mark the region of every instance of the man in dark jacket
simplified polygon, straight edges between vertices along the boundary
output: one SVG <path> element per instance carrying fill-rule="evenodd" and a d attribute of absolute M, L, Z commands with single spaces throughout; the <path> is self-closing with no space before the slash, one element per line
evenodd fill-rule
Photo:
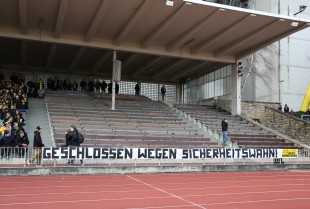
<path fill-rule="evenodd" d="M 88 90 L 89 92 L 93 92 L 94 90 L 94 83 L 91 79 L 88 83 Z"/>
<path fill-rule="evenodd" d="M 101 89 L 103 93 L 106 93 L 107 84 L 105 80 L 104 79 L 101 83 Z"/>
<path fill-rule="evenodd" d="M 65 134 L 65 141 L 66 139 L 65 143 L 66 142 L 65 146 L 68 147 L 70 146 L 72 139 L 72 133 L 70 129 L 68 129 Z"/>
<path fill-rule="evenodd" d="M 70 129 L 71 133 L 70 136 L 71 134 L 71 140 L 68 140 L 69 144 L 69 148 L 72 149 L 77 149 L 75 148 L 80 147 L 79 137 L 79 133 L 77 129 L 74 125 L 71 125 Z M 80 160 L 80 165 L 83 166 L 84 166 L 83 160 L 81 158 Z M 68 164 L 69 162 L 72 166 L 73 164 L 73 160 L 71 159 L 69 159 Z"/>
<path fill-rule="evenodd" d="M 288 104 L 285 104 L 284 111 L 285 113 L 289 113 L 289 109 L 290 110 L 288 106 L 286 105 Z"/>
<path fill-rule="evenodd" d="M 112 81 L 110 81 L 110 83 L 108 85 L 108 93 L 112 93 Z"/>
<path fill-rule="evenodd" d="M 138 83 L 137 83 L 135 87 L 135 95 L 140 95 L 140 87 Z"/>
<path fill-rule="evenodd" d="M 39 126 L 37 126 L 35 131 L 34 132 L 34 136 L 33 147 L 35 150 L 35 156 L 31 158 L 28 162 L 28 164 L 30 164 L 34 162 L 35 159 L 37 162 L 37 166 L 40 166 L 41 162 L 42 151 L 42 147 L 44 147 L 44 143 L 43 145 L 41 135 L 42 128 Z"/>
<path fill-rule="evenodd" d="M 226 146 L 226 142 L 228 138 L 228 124 L 226 119 L 225 119 L 224 120 L 223 119 L 221 124 L 222 128 L 223 136 L 223 141 L 222 145 L 225 146 Z"/>
<path fill-rule="evenodd" d="M 20 157 L 24 157 L 25 153 L 29 150 L 28 149 L 29 142 L 27 133 L 21 130 L 20 130 L 17 135 L 17 141 L 16 139 L 17 143 L 16 147 L 18 150 L 18 154 Z"/>
<path fill-rule="evenodd" d="M 85 91 L 87 86 L 87 82 L 83 79 L 82 80 L 80 83 L 81 91 Z"/>
<path fill-rule="evenodd" d="M 14 138 L 13 138 L 8 130 L 7 130 L 3 132 L 5 133 L 4 134 L 0 140 L 1 150 L 1 154 L 0 158 L 7 157 L 5 158 L 9 159 L 9 157 L 11 150 L 14 145 Z"/>
<path fill-rule="evenodd" d="M 164 84 L 161 88 L 162 101 L 163 99 L 163 102 L 165 97 L 166 91 L 165 85 Z"/>

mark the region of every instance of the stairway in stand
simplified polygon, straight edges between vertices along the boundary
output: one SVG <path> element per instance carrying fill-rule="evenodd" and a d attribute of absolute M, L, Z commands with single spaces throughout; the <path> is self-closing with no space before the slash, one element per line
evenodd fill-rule
<path fill-rule="evenodd" d="M 54 139 L 53 141 L 51 131 L 50 127 L 51 127 L 49 122 L 45 99 L 33 98 L 29 98 L 29 110 L 26 115 L 26 131 L 28 135 L 30 143 L 31 148 L 33 145 L 34 132 L 37 126 L 41 126 L 42 130 L 41 134 L 42 140 L 46 147 L 51 147 L 55 146 L 54 143 Z"/>

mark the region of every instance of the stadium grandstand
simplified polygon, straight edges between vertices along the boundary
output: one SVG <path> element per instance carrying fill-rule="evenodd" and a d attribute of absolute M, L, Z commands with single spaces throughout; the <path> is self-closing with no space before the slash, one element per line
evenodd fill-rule
<path fill-rule="evenodd" d="M 55 206 L 62 208 L 217 208 L 248 208 L 258 203 L 257 208 L 308 208 L 310 184 L 305 183 L 297 187 L 293 179 L 304 180 L 310 164 L 310 105 L 309 89 L 304 93 L 309 83 L 309 66 L 304 68 L 306 58 L 298 65 L 287 63 L 296 58 L 296 54 L 307 57 L 307 50 L 296 51 L 301 44 L 297 40 L 308 40 L 310 20 L 302 1 L 285 7 L 280 2 L 276 5 L 269 0 L 265 5 L 256 1 L 240 0 L 31 0 L 1 0 L 0 5 L 0 135 L 0 170 L 4 184 L 1 194 L 0 208 L 43 208 Z M 231 201 L 219 200 L 217 195 L 234 194 Z M 9 199 L 17 196 L 27 195 L 31 198 L 26 201 Z M 254 181 L 261 181 L 267 188 L 260 190 Z M 58 198 L 68 192 L 78 196 Z M 266 197 L 258 197 L 264 193 L 270 194 L 270 200 Z M 15 178 L 19 183 L 14 186 L 11 178 Z M 283 191 L 283 200 L 278 195 L 277 191 Z M 281 180 L 288 181 L 287 185 L 279 184 Z M 297 77 L 298 72 L 303 72 L 302 79 Z M 274 190 L 268 190 L 269 183 L 274 186 Z M 240 194 L 235 192 L 237 187 L 241 187 Z M 30 177 L 38 185 L 30 184 Z M 242 187 L 256 187 L 251 191 Z M 199 193 L 210 188 L 210 193 Z M 210 185 L 219 179 L 219 185 Z M 282 9 L 289 8 L 288 15 Z M 33 175 L 44 175 L 41 179 Z"/>

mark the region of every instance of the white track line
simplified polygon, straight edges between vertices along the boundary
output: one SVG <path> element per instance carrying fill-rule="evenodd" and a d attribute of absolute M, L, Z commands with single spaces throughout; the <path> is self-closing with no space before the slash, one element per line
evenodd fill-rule
<path fill-rule="evenodd" d="M 11 203 L 1 203 L 0 206 L 5 206 L 22 205 L 26 205 L 43 204 L 50 204 L 67 203 L 71 203 L 88 202 L 95 202 L 112 201 L 130 200 L 143 200 L 154 199 L 158 199 L 171 198 L 171 196 L 165 196 L 157 197 L 151 196 L 153 197 L 129 198 L 112 198 L 108 199 L 108 198 L 101 199 L 83 200 L 69 200 L 53 201 L 35 202 L 29 202 Z"/>
<path fill-rule="evenodd" d="M 307 179 L 285 179 L 265 180 L 257 180 L 235 181 L 228 181 L 208 182 L 202 181 L 182 182 L 174 183 L 176 182 L 156 183 L 152 184 L 154 185 L 183 185 L 202 184 L 213 184 L 232 183 L 239 183 L 258 182 L 274 182 L 291 181 L 295 181 L 293 182 L 300 181 L 306 182 L 309 181 L 310 183 L 310 179 L 309 178 Z M 61 186 L 63 185 L 57 186 L 42 186 L 32 187 L 28 186 L 22 187 L 13 187 L 15 188 L 10 187 L 5 188 L 2 185 L 1 190 L 21 189 L 43 188 L 58 188 L 77 187 L 83 187 L 94 186 L 99 187 L 97 186 L 113 187 L 132 186 L 137 186 L 137 184 L 125 184 L 121 185 L 117 184 L 110 185 L 102 184 L 101 185 L 95 184 L 96 185 L 90 184 L 91 185 L 72 186 Z M 30 183 L 33 184 L 33 183 L 34 182 Z"/>
<path fill-rule="evenodd" d="M 36 183 L 47 183 L 51 181 L 52 180 L 50 179 L 56 180 L 61 180 L 67 178 L 75 178 L 77 177 L 67 176 L 53 177 L 49 176 L 31 177 L 12 177 L 6 176 L 6 178 L 2 178 L 0 176 L 0 180 L 2 185 L 5 184 L 18 184 L 29 183 L 29 179 L 36 178 L 34 179 L 41 178 L 48 178 L 50 180 L 40 181 L 36 181 Z M 253 178 L 258 178 L 256 177 L 262 178 L 266 178 L 285 177 L 283 176 L 290 177 L 307 177 L 310 175 L 257 175 L 253 176 L 236 176 L 216 177 L 211 177 L 207 176 L 203 177 L 199 177 L 185 178 L 188 180 L 205 180 L 220 179 L 224 179 Z M 117 182 L 124 181 L 124 179 L 120 177 L 121 178 L 117 178 L 110 180 L 109 179 L 103 180 L 95 180 L 97 179 L 91 180 L 77 180 L 84 177 L 85 178 L 86 176 L 84 176 L 82 177 L 81 177 L 76 180 L 65 180 L 60 182 L 65 183 L 73 182 L 71 183 L 82 182 Z M 28 181 L 19 181 L 21 182 L 15 181 L 4 181 L 6 180 L 19 179 L 22 178 L 26 178 Z M 147 180 L 156 181 L 162 181 L 162 178 L 147 178 Z M 178 178 L 165 178 L 165 180 L 175 180 Z M 173 175 L 171 174 L 159 174 L 162 175 L 166 175 L 164 176 Z M 94 178 L 102 177 L 100 176 L 90 176 Z M 192 175 L 190 174 L 185 173 L 182 178 L 183 179 L 185 174 L 186 175 Z M 88 175 L 87 178 L 89 178 L 89 176 Z M 109 176 L 105 176 L 103 177 L 107 177 Z M 3 181 L 1 181 L 1 179 L 3 179 Z M 196 174 L 191 174 L 194 175 Z M 303 180 L 305 179 L 300 179 Z"/>
<path fill-rule="evenodd" d="M 310 200 L 310 198 L 295 198 L 291 199 L 281 199 L 263 200 L 253 201 L 235 202 L 217 203 L 204 204 L 200 204 L 206 206 L 221 205 L 238 204 L 256 203 L 270 202 L 287 201 L 291 201 L 306 200 Z M 162 207 L 154 207 L 132 208 L 126 208 L 129 209 L 156 209 L 173 208 L 177 208 L 181 206 L 164 206 Z M 183 205 L 183 207 L 193 207 L 190 205 Z"/>
<path fill-rule="evenodd" d="M 49 193 L 45 193 L 25 194 L 16 194 L 4 195 L 0 195 L 0 197 L 10 197 L 25 196 L 29 196 L 58 195 L 63 195 L 82 194 L 90 194 L 109 193 L 124 193 L 143 192 L 150 192 L 155 190 L 151 189 L 149 190 L 137 190 L 117 191 L 105 191 L 107 190 L 102 191 L 84 192 L 69 192 Z M 245 192 L 225 193 L 221 193 L 203 194 L 185 195 L 181 195 L 178 197 L 193 197 L 212 196 L 217 196 L 234 195 L 238 195 L 257 194 L 261 194 L 276 193 L 280 193 L 299 192 L 310 192 L 310 188 L 309 190 L 283 190 L 285 191 L 274 190 L 258 192 L 253 191 Z M 122 198 L 118 198 L 117 200 L 122 200 Z M 181 190 L 185 190 L 183 189 L 178 189 Z M 114 197 L 113 200 L 116 200 Z M 150 197 L 146 197 L 144 198 L 148 198 Z"/>
<path fill-rule="evenodd" d="M 85 188 L 92 187 L 116 187 L 133 186 L 139 186 L 136 184 L 129 184 L 115 185 L 97 184 L 90 184 L 86 185 L 78 185 L 60 186 L 45 186 L 23 187 L 14 187 L 16 188 L 11 187 L 5 188 L 1 187 L 1 190 L 8 190 L 25 189 L 39 189 L 56 188 L 82 188 L 87 187 Z M 32 182 L 32 184 L 36 183 L 37 182 Z"/>
<path fill-rule="evenodd" d="M 291 201 L 306 200 L 310 200 L 310 198 L 295 198 L 289 199 L 285 198 L 287 199 L 278 199 L 262 200 L 258 200 L 248 201 L 232 202 L 215 203 L 204 204 L 200 204 L 203 205 L 210 206 L 217 205 L 221 205 L 238 204 L 242 204 L 253 203 L 270 202 L 287 201 Z"/>
<path fill-rule="evenodd" d="M 288 173 L 279 173 L 275 175 L 246 175 L 247 174 L 251 173 L 251 172 L 247 173 L 242 173 L 242 176 L 206 176 L 210 174 L 211 173 L 205 174 L 207 173 L 185 173 L 179 174 L 181 173 L 166 174 L 164 173 L 159 175 L 161 176 L 174 176 L 173 178 L 170 178 L 175 180 L 176 178 L 175 176 L 182 178 L 183 180 L 184 176 L 204 176 L 202 177 L 187 177 L 187 179 L 204 179 L 202 180 L 211 179 L 221 179 L 225 178 L 229 179 L 234 178 L 252 178 L 260 177 L 262 178 L 287 176 L 294 177 L 298 176 L 303 177 L 308 177 L 308 175 L 303 174 L 306 172 L 301 172 L 301 175 L 297 175 L 295 172 L 288 175 Z M 114 179 L 112 180 L 106 179 L 108 180 L 97 180 L 99 181 L 118 181 L 118 180 L 122 181 L 122 175 L 117 174 L 113 175 L 108 175 L 102 174 L 104 175 L 88 175 L 74 176 L 74 177 L 66 175 L 64 176 L 21 176 L 23 177 L 17 176 L 19 177 L 13 176 L 6 176 L 4 177 L 0 176 L 0 180 L 7 180 L 24 178 L 28 180 L 31 179 L 45 178 L 46 179 L 54 179 L 56 180 L 60 178 L 73 178 L 80 179 L 80 178 L 84 179 L 85 177 L 90 178 L 110 177 L 114 177 Z M 154 178 L 149 178 L 147 179 L 150 180 L 157 180 L 161 182 L 162 178 L 155 178 L 159 174 L 148 174 L 149 177 L 154 176 Z M 95 180 L 81 180 L 84 181 L 97 181 Z M 265 173 L 270 173 L 272 174 L 272 172 L 262 172 L 262 174 Z M 7 182 L 1 181 L 2 183 L 6 183 Z M 37 181 L 40 182 L 47 182 L 45 181 Z M 238 173 L 232 173 L 232 175 L 236 174 Z M 258 172 L 254 172 L 252 173 L 257 173 Z M 145 176 L 147 175 L 142 175 Z"/>
<path fill-rule="evenodd" d="M 204 209 L 206 209 L 206 207 L 201 206 L 197 204 L 187 200 L 181 197 L 168 192 L 157 187 L 151 185 L 140 180 L 133 177 L 127 175 L 127 177 L 140 183 L 147 186 L 159 191 L 160 191 L 171 196 L 181 200 L 190 204 L 197 207 Z"/>
<path fill-rule="evenodd" d="M 173 206 L 161 206 L 155 207 L 157 206 L 152 207 L 148 207 L 140 208 L 142 207 L 138 208 L 126 208 L 129 209 L 160 209 L 169 208 L 173 208 L 188 207 L 186 208 L 191 207 L 197 207 L 193 205 L 175 205 Z"/>
<path fill-rule="evenodd" d="M 270 187 L 289 186 L 310 186 L 310 184 L 260 184 L 258 185 L 246 185 L 236 186 L 238 185 L 230 186 L 215 186 L 199 187 L 179 188 L 170 188 L 165 190 L 168 191 L 177 191 L 186 189 L 190 190 L 191 189 L 199 190 L 210 189 L 219 189 L 238 188 L 245 188 L 264 187 Z M 107 185 L 83 185 L 81 186 L 60 186 L 32 187 L 25 187 L 5 188 L 1 188 L 1 190 L 7 190 L 26 189 L 40 189 L 59 188 L 83 188 L 96 187 L 100 187 L 104 186 L 107 187 Z M 124 184 L 122 185 L 109 185 L 111 186 L 120 187 L 133 186 L 137 186 L 137 184 Z M 125 192 L 127 191 L 119 190 L 106 190 L 104 191 L 111 192 Z M 174 184 L 177 185 L 179 184 Z"/>

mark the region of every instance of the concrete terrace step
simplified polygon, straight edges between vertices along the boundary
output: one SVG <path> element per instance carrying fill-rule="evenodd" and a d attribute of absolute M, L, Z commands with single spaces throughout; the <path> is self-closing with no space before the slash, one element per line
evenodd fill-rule
<path fill-rule="evenodd" d="M 174 107 L 178 109 L 180 113 L 194 118 L 204 126 L 208 126 L 208 130 L 212 130 L 216 133 L 222 133 L 221 120 L 225 117 L 228 121 L 228 134 L 232 142 L 237 142 L 238 145 L 243 147 L 246 146 L 270 147 L 271 146 L 290 147 L 294 147 L 294 143 L 287 143 L 284 139 L 276 138 L 276 136 L 271 134 L 266 130 L 262 128 L 257 126 L 253 123 L 251 123 L 244 119 L 238 116 L 233 116 L 229 115 L 226 111 L 220 109 L 214 106 L 203 105 L 179 104 L 175 104 Z"/>
<path fill-rule="evenodd" d="M 58 141 L 59 146 L 64 138 L 64 133 L 71 123 L 75 123 L 80 131 L 84 134 L 86 140 L 101 139 L 109 138 L 108 133 L 112 133 L 114 142 L 113 145 L 125 143 L 117 140 L 135 140 L 135 145 L 144 144 L 144 140 L 154 141 L 153 144 L 157 146 L 166 143 L 177 146 L 181 145 L 183 146 L 192 146 L 201 145 L 211 140 L 198 133 L 197 129 L 191 126 L 178 117 L 176 113 L 171 111 L 168 107 L 158 102 L 153 101 L 141 96 L 117 95 L 117 99 L 116 110 L 111 110 L 111 104 L 110 95 L 90 94 L 84 93 L 89 96 L 73 97 L 74 92 L 69 95 L 65 92 L 61 93 L 57 92 L 58 96 L 53 96 L 54 91 L 47 94 L 48 99 L 49 113 L 54 131 L 54 135 Z M 122 138 L 122 134 L 126 134 L 126 138 Z M 66 101 L 64 106 L 62 99 Z"/>

